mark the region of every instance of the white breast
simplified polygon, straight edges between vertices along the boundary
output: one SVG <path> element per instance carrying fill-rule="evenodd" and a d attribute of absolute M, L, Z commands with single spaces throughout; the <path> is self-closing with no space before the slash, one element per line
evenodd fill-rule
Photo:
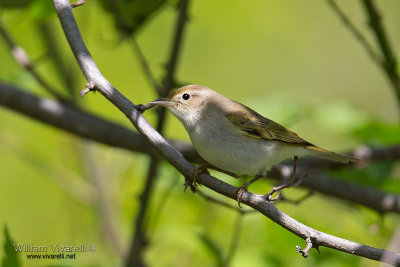
<path fill-rule="evenodd" d="M 221 169 L 241 175 L 249 175 L 253 176 L 270 169 L 269 168 L 273 165 L 278 163 L 285 159 L 293 157 L 295 155 L 301 156 L 304 152 L 300 149 L 278 142 L 255 138 L 244 135 L 240 132 L 227 120 L 222 124 L 217 124 L 212 121 L 206 121 L 202 120 L 195 128 L 187 129 L 194 147 L 201 157 L 211 164 Z"/>

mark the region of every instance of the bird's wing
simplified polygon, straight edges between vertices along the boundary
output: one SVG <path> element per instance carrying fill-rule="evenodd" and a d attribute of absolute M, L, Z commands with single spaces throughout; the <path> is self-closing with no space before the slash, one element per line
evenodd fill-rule
<path fill-rule="evenodd" d="M 277 123 L 262 116 L 253 110 L 249 108 L 242 106 L 245 108 L 237 112 L 231 112 L 226 115 L 227 119 L 244 134 L 251 137 L 256 138 L 260 138 L 273 141 L 278 141 L 286 143 L 295 145 L 314 146 L 314 145 L 299 137 L 296 133 L 289 129 Z"/>

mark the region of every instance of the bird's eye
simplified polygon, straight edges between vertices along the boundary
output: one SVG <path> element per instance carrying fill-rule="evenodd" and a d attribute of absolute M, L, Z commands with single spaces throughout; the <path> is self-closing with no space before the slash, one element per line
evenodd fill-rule
<path fill-rule="evenodd" d="M 182 95 L 182 99 L 184 100 L 188 100 L 190 97 L 191 96 L 187 93 L 186 93 Z"/>

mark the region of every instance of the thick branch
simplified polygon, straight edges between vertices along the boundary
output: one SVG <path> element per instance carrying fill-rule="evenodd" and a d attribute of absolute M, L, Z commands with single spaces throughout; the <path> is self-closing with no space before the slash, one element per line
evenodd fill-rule
<path fill-rule="evenodd" d="M 143 136 L 115 123 L 100 118 L 76 107 L 45 98 L 39 98 L 27 92 L 20 90 L 16 87 L 8 84 L 0 83 L 0 104 L 13 110 L 37 120 L 64 130 L 82 137 L 112 146 L 122 148 L 155 156 L 159 155 L 150 145 L 148 141 Z M 191 145 L 181 142 L 169 140 L 171 144 L 188 158 L 195 162 L 200 160 L 196 153 Z"/>
<path fill-rule="evenodd" d="M 90 55 L 81 37 L 74 18 L 71 11 L 71 7 L 68 0 L 52 0 L 55 6 L 66 36 L 77 60 L 89 82 L 93 83 L 96 89 L 121 110 L 135 126 L 161 154 L 166 159 L 185 176 L 191 176 L 196 168 L 189 162 L 177 151 L 157 132 L 152 127 L 130 101 L 117 91 L 101 74 Z M 323 246 L 375 260 L 381 260 L 384 254 L 390 253 L 400 263 L 400 253 L 390 252 L 366 246 L 321 232 L 311 228 L 295 220 L 279 210 L 270 203 L 266 201 L 260 195 L 244 192 L 242 203 L 249 205 L 278 224 L 304 239 L 309 238 L 313 243 L 314 247 Z M 204 173 L 202 173 L 197 178 L 200 183 L 214 191 L 231 198 L 235 200 L 237 188 Z"/>

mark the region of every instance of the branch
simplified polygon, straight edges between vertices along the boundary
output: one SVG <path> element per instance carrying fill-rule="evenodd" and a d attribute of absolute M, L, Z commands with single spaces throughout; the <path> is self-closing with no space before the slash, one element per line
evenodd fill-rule
<path fill-rule="evenodd" d="M 331 177 L 324 173 L 316 171 L 308 174 L 306 178 L 300 186 L 328 195 L 351 201 L 351 202 L 365 206 L 374 210 L 381 214 L 392 212 L 400 213 L 400 195 L 398 194 L 384 192 L 374 188 L 346 181 L 339 180 Z M 287 170 L 292 168 L 289 162 L 288 164 L 279 164 L 273 167 L 268 173 L 268 177 L 277 180 L 283 180 L 288 179 L 291 174 Z M 302 174 L 306 170 L 313 170 L 311 169 L 302 169 Z M 300 163 L 298 168 L 300 169 Z"/>
<path fill-rule="evenodd" d="M 106 80 L 100 72 L 93 60 L 83 41 L 72 13 L 70 4 L 68 0 L 53 0 L 57 12 L 66 37 L 77 60 L 83 72 L 89 83 L 93 83 L 96 89 L 123 112 L 137 129 L 141 132 L 158 151 L 166 159 L 185 176 L 190 177 L 196 168 L 189 162 L 177 151 L 157 132 L 151 126 L 137 109 L 135 105 L 126 98 Z M 295 220 L 279 210 L 270 203 L 264 200 L 261 195 L 245 192 L 243 195 L 242 203 L 250 206 L 283 227 L 305 240 L 309 238 L 315 247 L 324 246 L 341 251 L 375 260 L 382 260 L 382 256 L 388 253 L 396 259 L 396 262 L 400 262 L 400 253 L 389 252 L 384 250 L 366 246 L 321 232 L 305 225 Z M 217 192 L 235 200 L 237 188 L 215 178 L 207 174 L 203 173 L 197 177 L 197 181 L 207 187 Z"/>
<path fill-rule="evenodd" d="M 232 260 L 236 253 L 238 249 L 241 230 L 243 227 L 243 222 L 244 214 L 239 214 L 236 220 L 232 235 L 232 240 L 226 258 L 225 258 L 223 263 L 223 267 L 227 267 L 231 266 L 231 264 Z"/>
<path fill-rule="evenodd" d="M 71 68 L 70 65 L 71 62 L 65 62 L 63 58 L 63 50 L 61 50 L 59 44 L 59 40 L 54 29 L 55 26 L 52 21 L 43 21 L 38 26 L 42 39 L 46 47 L 47 53 L 53 64 L 53 68 L 58 75 L 62 81 L 64 88 L 72 100 L 77 100 L 77 95 L 75 91 L 79 76 L 77 75 L 76 68 Z M 77 3 L 81 1 L 75 2 Z"/>
<path fill-rule="evenodd" d="M 142 252 L 146 243 L 146 227 L 144 221 L 146 217 L 147 209 L 154 186 L 157 179 L 157 172 L 160 161 L 160 158 L 152 157 L 148 167 L 145 185 L 140 195 L 140 205 L 139 210 L 134 227 L 134 235 L 130 249 L 128 258 L 126 262 L 126 266 L 137 266 L 144 265 L 143 253 Z M 178 18 L 176 24 L 176 29 L 169 61 L 168 62 L 166 75 L 163 82 L 163 86 L 159 87 L 154 78 L 143 54 L 139 46 L 133 36 L 133 41 L 140 58 L 141 64 L 144 71 L 152 83 L 154 88 L 160 97 L 164 96 L 172 89 L 175 82 L 175 77 L 176 68 L 185 26 L 186 20 L 181 18 L 187 16 L 188 0 L 181 0 L 179 3 L 179 9 Z M 156 128 L 159 133 L 162 133 L 165 125 L 166 113 L 164 109 L 159 109 L 157 115 L 158 115 L 158 119 Z"/>
<path fill-rule="evenodd" d="M 50 164 L 38 158 L 36 151 L 31 148 L 28 150 L 25 144 L 18 143 L 13 140 L 6 137 L 0 139 L 1 143 L 1 149 L 6 151 L 5 152 L 10 156 L 17 158 L 26 165 L 30 165 L 32 169 L 39 171 L 41 175 L 51 178 L 57 186 L 76 200 L 85 205 L 93 205 L 96 201 L 97 197 L 97 193 L 91 184 L 82 178 L 77 174 L 64 166 L 60 166 L 54 167 Z"/>
<path fill-rule="evenodd" d="M 144 137 L 124 127 L 91 114 L 78 108 L 49 99 L 39 98 L 14 86 L 0 83 L 0 104 L 39 121 L 85 138 L 115 147 L 123 148 L 128 150 L 147 154 L 153 157 L 159 155 Z M 373 188 L 335 179 L 323 174 L 310 174 L 306 180 L 301 186 L 329 195 L 360 204 L 376 210 L 380 213 L 389 212 L 400 212 L 400 208 L 398 203 L 399 195 L 387 193 Z M 362 159 L 361 164 L 367 164 L 374 161 L 383 160 L 394 160 L 400 158 L 400 145 L 382 148 L 374 148 L 363 146 L 355 150 L 353 154 Z M 318 169 L 330 169 L 343 167 L 343 164 L 317 158 L 305 158 L 298 161 L 298 167 L 304 171 Z M 173 147 L 183 154 L 186 159 L 193 163 L 202 163 L 203 161 L 194 150 L 192 146 L 186 143 L 172 140 L 167 140 Z M 285 172 L 282 168 L 291 168 L 292 164 L 288 163 L 278 165 L 272 169 L 269 179 L 281 180 L 286 179 Z M 389 199 L 395 200 L 391 202 L 383 201 Z M 354 193 L 348 193 L 348 187 Z"/>
<path fill-rule="evenodd" d="M 390 249 L 394 251 L 400 251 L 400 225 L 398 225 L 392 236 L 391 240 L 388 245 L 387 249 Z M 390 254 L 388 255 L 385 254 L 383 257 L 386 258 L 385 261 L 386 262 L 392 262 L 389 264 L 395 265 L 396 263 L 396 258 L 392 259 Z"/>
<path fill-rule="evenodd" d="M 82 154 L 85 165 L 85 170 L 87 178 L 91 181 L 91 183 L 96 190 L 97 195 L 96 201 L 93 202 L 95 210 L 98 214 L 100 222 L 101 228 L 101 232 L 104 236 L 106 240 L 110 242 L 111 246 L 118 254 L 122 258 L 124 255 L 124 251 L 122 243 L 117 230 L 116 224 L 114 220 L 115 217 L 113 213 L 114 210 L 110 203 L 110 199 L 107 193 L 107 188 L 105 176 L 103 170 L 100 169 L 96 161 L 95 153 L 93 152 L 93 148 L 90 143 L 82 143 Z"/>
<path fill-rule="evenodd" d="M 175 83 L 175 75 L 182 44 L 182 40 L 186 24 L 185 22 L 188 20 L 187 9 L 188 11 L 189 0 L 180 0 L 179 5 L 179 13 L 178 18 L 176 24 L 175 36 L 174 37 L 169 59 L 166 67 L 167 69 L 167 73 L 165 77 L 163 82 L 164 88 L 161 96 L 165 95 L 174 87 Z"/>
<path fill-rule="evenodd" d="M 160 158 L 152 157 L 148 167 L 145 185 L 140 195 L 140 205 L 139 210 L 134 227 L 134 235 L 126 263 L 126 266 L 135 266 L 144 265 L 143 253 L 142 252 L 146 243 L 146 227 L 144 221 L 146 216 L 148 204 L 157 178 L 157 170 L 160 162 Z M 141 64 L 144 71 L 156 91 L 160 97 L 164 96 L 173 88 L 174 82 L 174 77 L 176 69 L 177 61 L 179 54 L 180 46 L 184 30 L 186 20 L 182 20 L 181 17 L 186 15 L 189 0 L 181 0 L 177 23 L 176 24 L 176 32 L 169 61 L 167 65 L 167 72 L 163 82 L 163 86 L 159 87 L 154 78 L 139 45 L 138 45 L 133 37 L 135 48 L 140 58 Z M 166 116 L 166 111 L 158 109 L 158 120 L 156 128 L 159 133 L 162 133 L 164 128 Z"/>
<path fill-rule="evenodd" d="M 132 44 L 135 51 L 138 57 L 143 71 L 145 75 L 153 87 L 156 91 L 158 95 L 162 95 L 162 91 L 161 87 L 155 78 L 147 61 L 145 56 L 144 55 L 142 50 L 135 37 L 136 36 L 132 36 L 131 39 Z"/>
<path fill-rule="evenodd" d="M 131 151 L 143 153 L 153 156 L 159 156 L 156 150 L 151 147 L 149 143 L 143 136 L 115 123 L 106 120 L 82 110 L 76 106 L 72 106 L 49 99 L 37 97 L 12 85 L 5 84 L 0 82 L 0 104 L 13 110 L 39 121 L 69 132 L 78 136 L 92 140 L 115 147 L 123 148 Z M 201 160 L 194 150 L 192 146 L 186 143 L 170 140 L 169 143 L 173 144 L 177 149 L 193 162 L 199 162 Z"/>
<path fill-rule="evenodd" d="M 254 210 L 253 209 L 249 210 L 247 210 L 240 208 L 236 205 L 232 205 L 232 204 L 221 200 L 217 198 L 212 197 L 200 190 L 196 189 L 196 193 L 204 199 L 209 202 L 212 203 L 222 206 L 229 209 L 234 210 L 238 212 L 243 215 L 246 214 L 254 212 Z"/>
<path fill-rule="evenodd" d="M 365 37 L 350 20 L 337 4 L 334 0 L 327 0 L 330 5 L 334 11 L 339 17 L 343 23 L 348 29 L 364 48 L 369 56 L 372 60 L 374 62 L 378 65 L 380 66 L 382 65 L 382 61 L 380 57 L 374 50 Z"/>
<path fill-rule="evenodd" d="M 397 98 L 398 103 L 400 106 L 400 80 L 399 76 L 397 72 L 397 63 L 395 55 L 392 50 L 391 46 L 383 26 L 381 22 L 381 17 L 375 6 L 374 2 L 371 0 L 363 0 L 364 6 L 369 18 L 369 24 L 371 27 L 375 36 L 377 42 L 383 55 L 384 61 L 382 65 L 385 72 L 392 86 L 394 91 Z"/>
<path fill-rule="evenodd" d="M 377 54 L 360 31 L 353 25 L 348 17 L 344 13 L 336 3 L 335 0 L 327 0 L 328 2 L 348 29 L 364 48 L 370 57 L 385 73 L 392 86 L 399 104 L 400 106 L 400 80 L 397 71 L 397 64 L 396 59 L 389 42 L 382 24 L 380 16 L 372 0 L 363 0 L 364 7 L 369 19 L 369 24 L 372 29 L 379 47 L 384 58 Z"/>
<path fill-rule="evenodd" d="M 37 72 L 34 65 L 31 61 L 28 55 L 24 49 L 16 44 L 10 35 L 3 26 L 0 21 L 0 34 L 4 40 L 11 52 L 11 53 L 18 64 L 29 72 L 40 85 L 49 93 L 58 99 L 62 101 L 69 102 L 65 97 L 58 93 L 56 89 L 49 85 L 45 79 Z"/>

